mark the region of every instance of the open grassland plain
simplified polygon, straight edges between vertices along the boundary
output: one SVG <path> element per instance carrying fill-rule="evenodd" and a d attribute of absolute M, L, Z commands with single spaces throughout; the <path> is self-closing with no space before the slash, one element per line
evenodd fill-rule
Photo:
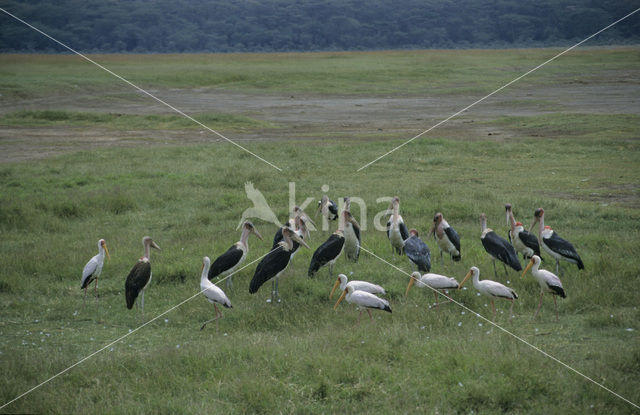
<path fill-rule="evenodd" d="M 353 205 L 354 215 L 363 226 L 363 247 L 409 273 L 408 258 L 393 256 L 385 233 L 374 229 L 374 216 L 389 205 L 377 198 L 399 195 L 404 222 L 426 235 L 436 211 L 441 211 L 462 237 L 462 262 L 440 261 L 437 245 L 429 239 L 434 271 L 461 280 L 472 265 L 480 267 L 482 277 L 500 281 L 518 292 L 513 319 L 508 319 L 508 303 L 497 301 L 497 324 L 636 404 L 640 404 L 640 265 L 640 107 L 640 49 L 631 47 L 574 51 L 456 119 L 358 173 L 361 166 L 559 52 L 550 49 L 522 50 L 220 55 L 106 55 L 93 58 L 282 168 L 282 173 L 176 115 L 75 56 L 0 55 L 0 314 L 0 406 L 198 292 L 202 256 L 217 257 L 239 238 L 237 226 L 243 211 L 253 205 L 245 193 L 245 183 L 252 182 L 283 222 L 287 218 L 293 181 L 296 204 L 314 198 L 305 210 L 312 212 L 325 187 L 330 198 L 361 197 L 368 209 Z M 331 222 L 329 231 L 312 231 L 309 249 L 298 253 L 280 281 L 281 303 L 268 304 L 270 283 L 251 296 L 247 291 L 256 263 L 234 275 L 234 289 L 227 292 L 233 304 L 218 323 L 199 331 L 202 322 L 213 317 L 213 307 L 201 294 L 5 408 L 8 413 L 142 413 L 632 413 L 638 409 L 451 302 L 434 309 L 432 292 L 414 288 L 405 299 L 408 276 L 363 251 L 357 265 L 340 258 L 334 272 L 384 285 L 393 313 L 373 312 L 373 323 L 364 315 L 358 327 L 356 307 L 343 303 L 335 312 L 328 297 L 334 279 L 324 267 L 313 279 L 306 276 L 311 254 L 337 226 Z M 512 203 L 516 219 L 530 225 L 535 207 L 545 207 L 545 221 L 575 245 L 585 264 L 584 271 L 564 262 L 562 279 L 568 298 L 558 300 L 559 321 L 547 296 L 540 314 L 533 318 L 540 288 L 530 275 L 499 272 L 497 279 L 480 241 L 480 213 L 487 213 L 489 227 L 506 236 L 504 203 Z M 142 253 L 141 238 L 150 234 L 163 250 L 152 252 L 153 279 L 146 292 L 144 318 L 125 308 L 124 278 Z M 79 277 L 99 238 L 105 238 L 112 258 L 104 263 L 97 301 L 90 290 L 84 307 Z M 468 285 L 449 295 L 482 316 L 491 318 L 491 304 Z M 268 252 L 276 226 L 257 219 L 253 221 L 265 240 L 250 239 L 247 264 Z M 545 254 L 544 268 L 553 269 L 553 260 Z"/>

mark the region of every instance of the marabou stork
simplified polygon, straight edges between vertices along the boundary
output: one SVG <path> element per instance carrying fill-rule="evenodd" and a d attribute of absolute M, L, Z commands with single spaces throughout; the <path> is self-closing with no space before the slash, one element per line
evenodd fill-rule
<path fill-rule="evenodd" d="M 210 303 L 214 304 L 215 316 L 216 317 L 203 323 L 200 330 L 203 330 L 207 324 L 213 321 L 216 321 L 216 331 L 218 327 L 218 319 L 222 318 L 222 314 L 215 303 L 220 304 L 227 308 L 232 308 L 232 305 L 230 301 L 223 291 L 209 280 L 208 276 L 211 265 L 210 257 L 205 256 L 203 259 L 203 264 L 201 270 L 201 276 L 200 289 Z"/>
<path fill-rule="evenodd" d="M 263 239 L 253 224 L 249 220 L 243 223 L 240 240 L 233 245 L 224 253 L 215 260 L 209 269 L 208 274 L 209 281 L 216 277 L 222 278 L 227 277 L 226 282 L 227 289 L 232 289 L 232 276 L 230 276 L 245 260 L 249 250 L 248 239 L 251 233 L 261 240 Z"/>
<path fill-rule="evenodd" d="M 84 289 L 83 305 L 86 299 L 87 289 L 91 282 L 95 279 L 95 285 L 94 290 L 97 299 L 98 296 L 98 277 L 100 276 L 103 266 L 105 253 L 110 260 L 110 256 L 104 239 L 100 239 L 98 242 L 98 254 L 91 258 L 83 268 L 81 283 L 81 289 Z"/>
<path fill-rule="evenodd" d="M 419 271 L 414 271 L 411 275 L 405 294 L 405 298 L 407 296 L 409 291 L 414 284 L 420 288 L 427 286 L 433 290 L 437 308 L 439 308 L 438 295 L 438 290 L 455 289 L 459 288 L 459 283 L 453 278 L 442 275 L 431 273 L 427 273 L 421 276 Z"/>
<path fill-rule="evenodd" d="M 443 251 L 449 254 L 452 261 L 460 261 L 461 257 L 460 244 L 460 238 L 454 228 L 450 226 L 446 220 L 443 217 L 442 213 L 438 212 L 434 217 L 432 226 L 429 235 L 433 234 L 440 250 L 441 262 L 443 262 Z"/>
<path fill-rule="evenodd" d="M 392 312 L 388 301 L 380 298 L 370 293 L 359 290 L 354 290 L 354 287 L 347 285 L 342 294 L 334 306 L 335 311 L 342 300 L 346 298 L 347 302 L 358 305 L 360 309 L 360 311 L 357 323 L 358 325 L 360 322 L 360 318 L 362 313 L 362 309 L 365 308 L 370 317 L 371 321 L 373 318 L 369 310 L 371 308 L 381 309 L 390 313 Z"/>
<path fill-rule="evenodd" d="M 144 294 L 145 290 L 152 278 L 151 265 L 149 261 L 150 255 L 150 248 L 161 249 L 149 236 L 145 236 L 142 240 L 144 250 L 144 254 L 133 267 L 126 279 L 125 286 L 125 290 L 126 304 L 128 309 L 132 309 L 136 299 L 142 291 L 141 303 L 142 313 L 144 312 Z"/>
<path fill-rule="evenodd" d="M 392 252 L 401 255 L 404 253 L 404 242 L 409 236 L 408 228 L 404 223 L 402 216 L 399 213 L 399 209 L 400 201 L 398 196 L 394 196 L 388 209 L 391 211 L 391 215 L 387 223 L 387 235 L 392 247 Z"/>
<path fill-rule="evenodd" d="M 525 269 L 522 275 L 523 278 L 530 269 L 532 274 L 539 284 L 541 288 L 539 304 L 533 318 L 536 317 L 541 307 L 543 296 L 545 292 L 547 292 L 553 295 L 556 314 L 556 321 L 558 318 L 556 295 L 566 299 L 566 295 L 560 280 L 556 275 L 549 271 L 545 270 L 539 268 L 541 261 L 541 257 L 534 255 Z"/>
<path fill-rule="evenodd" d="M 486 251 L 489 255 L 493 262 L 494 273 L 497 278 L 497 272 L 495 264 L 496 259 L 500 260 L 503 264 L 505 270 L 505 274 L 508 275 L 506 265 L 508 265 L 516 271 L 521 271 L 522 267 L 518 259 L 515 249 L 508 241 L 501 237 L 490 228 L 486 228 L 486 217 L 485 213 L 481 213 L 481 223 L 482 231 L 481 238 L 482 244 Z"/>
<path fill-rule="evenodd" d="M 518 298 L 516 292 L 502 284 L 491 280 L 479 280 L 480 271 L 477 267 L 473 266 L 459 285 L 459 289 L 461 288 L 471 275 L 473 275 L 473 285 L 477 291 L 486 296 L 490 297 L 494 319 L 496 314 L 494 298 L 503 298 L 511 301 L 510 316 L 512 318 L 513 301 Z"/>
<path fill-rule="evenodd" d="M 560 273 L 559 260 L 561 259 L 577 265 L 578 269 L 584 269 L 584 265 L 579 255 L 576 250 L 570 242 L 562 238 L 548 226 L 544 226 L 544 210 L 541 208 L 537 208 L 534 213 L 534 219 L 530 229 L 531 231 L 536 223 L 539 223 L 538 236 L 539 240 L 543 247 L 556 261 L 556 273 Z"/>
<path fill-rule="evenodd" d="M 261 286 L 267 281 L 273 278 L 270 302 L 272 302 L 279 298 L 278 287 L 278 278 L 288 265 L 290 261 L 291 253 L 293 246 L 293 240 L 304 246 L 309 248 L 305 241 L 296 234 L 293 230 L 288 227 L 282 227 L 283 240 L 278 243 L 276 248 L 271 250 L 260 262 L 257 267 L 250 283 L 249 291 L 251 294 L 256 293 Z"/>
<path fill-rule="evenodd" d="M 342 252 L 345 244 L 344 229 L 346 222 L 357 223 L 349 211 L 343 210 L 340 216 L 338 228 L 324 243 L 317 248 L 313 254 L 308 271 L 308 276 L 313 277 L 316 272 L 323 266 L 328 265 L 330 275 L 332 275 L 334 264 Z"/>
<path fill-rule="evenodd" d="M 344 235 L 345 239 L 344 249 L 345 253 L 347 259 L 354 262 L 358 262 L 360 250 L 361 242 L 361 237 L 359 225 L 355 222 L 349 222 L 351 221 L 345 223 Z M 344 201 L 345 201 L 344 210 L 350 211 L 350 198 L 345 196 Z"/>
<path fill-rule="evenodd" d="M 530 258 L 534 255 L 540 256 L 540 249 L 537 237 L 533 234 L 526 230 L 521 222 L 516 222 L 512 210 L 512 204 L 505 204 L 506 216 L 507 224 L 510 228 L 508 235 L 509 240 L 512 244 L 517 252 L 521 253 L 524 259 L 526 260 Z"/>
<path fill-rule="evenodd" d="M 422 272 L 429 272 L 431 268 L 431 262 L 430 251 L 427 245 L 419 237 L 417 229 L 411 229 L 409 232 L 411 236 L 404 241 L 404 249 L 405 253 L 413 265 L 417 266 L 418 270 Z"/>
<path fill-rule="evenodd" d="M 339 286 L 341 291 L 345 290 L 347 286 L 352 286 L 355 291 L 364 291 L 373 294 L 386 294 L 384 288 L 379 285 L 364 281 L 353 280 L 349 282 L 345 274 L 339 274 L 337 279 L 330 293 L 330 300 L 336 290 Z"/>
<path fill-rule="evenodd" d="M 307 227 L 307 222 L 314 224 L 313 223 L 303 210 L 296 206 L 294 206 L 293 215 L 285 225 L 295 232 L 299 237 L 305 240 L 310 240 L 310 234 Z M 282 227 L 277 230 L 277 231 L 274 237 L 272 248 L 272 250 L 276 248 L 279 242 L 283 240 Z M 291 260 L 293 259 L 299 247 L 298 243 L 293 240 L 293 248 L 291 252 Z"/>
<path fill-rule="evenodd" d="M 329 199 L 326 194 L 322 196 L 321 201 L 318 201 L 318 208 L 316 212 L 321 212 L 323 216 L 327 217 L 327 219 L 332 220 L 336 220 L 338 217 L 338 207 L 335 202 Z"/>

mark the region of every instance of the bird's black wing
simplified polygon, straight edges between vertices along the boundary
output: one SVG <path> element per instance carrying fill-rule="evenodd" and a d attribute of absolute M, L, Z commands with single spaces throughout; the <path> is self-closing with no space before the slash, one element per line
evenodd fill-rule
<path fill-rule="evenodd" d="M 312 277 L 318 269 L 337 257 L 342 250 L 345 241 L 344 237 L 333 233 L 324 243 L 317 248 L 312 257 L 307 276 Z"/>
<path fill-rule="evenodd" d="M 410 260 L 417 265 L 419 271 L 426 272 L 430 272 L 431 264 L 430 251 L 427 245 L 418 237 L 414 235 L 405 240 L 405 244 L 404 247 L 405 253 Z"/>
<path fill-rule="evenodd" d="M 513 245 L 513 242 L 511 238 L 511 232 L 509 229 L 507 232 L 507 238 L 509 242 L 509 243 Z"/>
<path fill-rule="evenodd" d="M 217 258 L 212 264 L 208 274 L 208 279 L 211 280 L 215 277 L 228 270 L 234 266 L 239 262 L 243 255 L 243 251 L 234 244 L 224 253 Z"/>
<path fill-rule="evenodd" d="M 266 282 L 275 276 L 286 268 L 289 262 L 290 256 L 290 252 L 284 250 L 282 246 L 280 246 L 268 253 L 262 260 L 261 260 L 256 269 L 253 277 L 250 283 L 249 292 L 252 294 L 258 291 L 259 288 Z"/>
<path fill-rule="evenodd" d="M 334 216 L 332 218 L 331 215 L 328 215 L 328 219 L 333 220 L 335 220 L 338 216 L 338 208 L 336 204 L 331 200 L 329 200 L 329 204 L 328 208 L 329 212 Z"/>
<path fill-rule="evenodd" d="M 405 241 L 408 237 L 409 239 L 409 232 L 407 226 L 403 223 L 405 222 L 400 222 L 399 225 L 399 230 L 403 241 Z"/>
<path fill-rule="evenodd" d="M 525 230 L 524 230 L 520 232 L 519 231 L 518 236 L 525 246 L 533 250 L 535 255 L 541 256 L 540 252 L 540 248 L 539 244 L 538 239 L 535 235 Z"/>
<path fill-rule="evenodd" d="M 521 271 L 522 267 L 513 246 L 493 231 L 486 233 L 485 238 L 481 238 L 484 248 L 490 255 L 508 265 L 517 271 Z"/>
<path fill-rule="evenodd" d="M 443 230 L 450 241 L 459 252 L 461 252 L 460 249 L 460 238 L 458 234 L 453 227 L 449 226 Z"/>
<path fill-rule="evenodd" d="M 284 240 L 283 239 L 282 227 L 279 227 L 277 231 L 274 236 L 273 242 L 271 250 L 275 249 L 280 241 Z"/>
<path fill-rule="evenodd" d="M 386 225 L 388 239 L 390 239 L 391 223 L 391 221 L 390 218 Z"/>
<path fill-rule="evenodd" d="M 132 308 L 139 293 L 145 287 L 149 281 L 151 276 L 151 264 L 147 261 L 139 261 L 131 270 L 126 279 L 125 286 L 125 290 L 126 304 L 128 309 Z"/>
<path fill-rule="evenodd" d="M 553 251 L 567 258 L 575 260 L 579 269 L 583 269 L 584 267 L 582 260 L 573 246 L 570 242 L 558 236 L 555 230 L 549 238 L 544 238 L 545 244 Z"/>
<path fill-rule="evenodd" d="M 359 243 L 361 243 L 361 237 L 360 230 L 358 226 L 352 226 L 354 232 Z"/>

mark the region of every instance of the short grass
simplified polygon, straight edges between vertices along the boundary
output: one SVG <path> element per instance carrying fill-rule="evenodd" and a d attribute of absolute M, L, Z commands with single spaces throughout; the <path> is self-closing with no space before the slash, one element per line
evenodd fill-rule
<path fill-rule="evenodd" d="M 519 293 L 513 320 L 507 319 L 508 304 L 499 302 L 496 323 L 635 403 L 640 403 L 639 290 L 637 254 L 640 250 L 638 187 L 640 176 L 639 116 L 635 115 L 556 114 L 548 116 L 498 118 L 492 125 L 515 133 L 513 139 L 466 141 L 436 134 L 417 141 L 361 172 L 355 170 L 399 143 L 387 140 L 325 140 L 278 143 L 250 143 L 250 150 L 284 168 L 282 174 L 229 144 L 159 145 L 78 151 L 33 162 L 4 163 L 0 168 L 0 367 L 1 405 L 137 327 L 144 320 L 124 307 L 124 278 L 142 252 L 141 237 L 150 234 L 163 250 L 152 252 L 153 280 L 146 293 L 145 321 L 197 293 L 202 256 L 216 257 L 238 239 L 236 227 L 244 209 L 253 206 L 244 193 L 244 184 L 252 181 L 283 221 L 287 215 L 290 182 L 296 182 L 296 203 L 319 198 L 325 184 L 332 199 L 347 195 L 365 200 L 368 214 L 355 207 L 356 217 L 369 228 L 362 233 L 365 247 L 408 272 L 407 258 L 393 258 L 385 234 L 373 228 L 374 216 L 387 207 L 377 198 L 398 195 L 405 223 L 426 235 L 435 211 L 441 211 L 462 236 L 462 262 L 440 264 L 437 247 L 432 241 L 433 271 L 461 279 L 473 264 L 481 268 L 483 278 L 496 279 L 480 241 L 479 213 L 487 212 L 490 227 L 506 235 L 504 203 L 511 202 L 517 219 L 529 225 L 535 207 L 545 207 L 545 221 L 574 243 L 586 263 L 584 272 L 565 264 L 563 279 L 568 298 L 558 301 L 560 319 L 556 322 L 550 298 L 546 298 L 539 318 L 533 319 L 539 288 L 530 275 L 523 278 L 514 273 L 496 278 Z M 339 260 L 334 271 L 385 285 L 394 313 L 373 312 L 377 320 L 354 327 L 358 312 L 346 303 L 334 312 L 328 294 L 333 282 L 324 268 L 313 280 L 305 276 L 311 253 L 330 233 L 313 232 L 310 247 L 298 254 L 280 284 L 282 304 L 268 304 L 269 284 L 252 296 L 246 290 L 256 264 L 236 274 L 230 296 L 234 305 L 216 327 L 199 331 L 200 323 L 213 316 L 213 307 L 200 295 L 2 410 L 34 413 L 144 413 L 632 413 L 632 406 L 458 306 L 449 303 L 434 311 L 432 293 L 414 288 L 407 298 L 403 296 L 409 277 L 363 252 L 358 265 Z M 100 281 L 100 300 L 89 297 L 84 308 L 79 284 L 82 267 L 95 252 L 98 238 L 106 238 L 111 255 Z M 469 286 L 450 295 L 483 316 L 491 317 L 490 305 Z M 266 241 L 251 240 L 247 264 L 267 252 L 276 226 L 255 220 Z M 334 60 L 353 59 L 351 54 L 335 54 Z"/>

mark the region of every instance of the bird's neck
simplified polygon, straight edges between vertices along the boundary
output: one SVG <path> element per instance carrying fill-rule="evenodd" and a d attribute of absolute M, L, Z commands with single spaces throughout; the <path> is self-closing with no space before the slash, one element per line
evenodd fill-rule
<path fill-rule="evenodd" d="M 246 228 L 244 228 L 241 234 L 240 240 L 239 241 L 244 247 L 248 247 L 248 239 L 250 234 L 250 230 Z"/>
<path fill-rule="evenodd" d="M 510 226 L 512 231 L 515 231 L 516 224 L 514 216 L 511 210 L 510 209 L 507 213 L 507 221 Z"/>
<path fill-rule="evenodd" d="M 482 217 L 481 220 L 481 228 L 484 235 L 484 231 L 487 229 L 486 222 L 486 217 Z"/>
<path fill-rule="evenodd" d="M 337 232 L 342 233 L 344 232 L 345 224 L 345 222 L 344 215 L 340 215 L 338 227 Z"/>
<path fill-rule="evenodd" d="M 150 257 L 150 243 L 145 243 L 144 248 L 144 254 L 143 259 L 147 259 L 147 261 Z"/>
<path fill-rule="evenodd" d="M 208 275 L 210 267 L 211 266 L 205 266 L 203 269 L 201 277 L 201 282 L 208 280 Z"/>
<path fill-rule="evenodd" d="M 542 240 L 542 233 L 544 229 L 544 217 L 542 216 L 540 216 L 539 221 L 538 220 L 539 224 L 538 234 L 539 240 Z"/>

